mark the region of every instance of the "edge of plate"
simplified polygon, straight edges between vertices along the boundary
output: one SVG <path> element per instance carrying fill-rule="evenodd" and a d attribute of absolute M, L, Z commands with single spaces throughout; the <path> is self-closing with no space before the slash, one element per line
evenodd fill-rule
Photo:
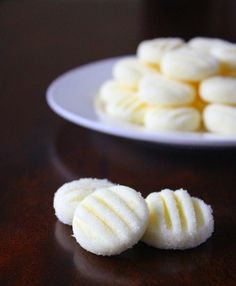
<path fill-rule="evenodd" d="M 65 72 L 51 82 L 46 91 L 46 99 L 47 103 L 52 110 L 61 117 L 69 121 L 81 126 L 97 131 L 108 134 L 126 138 L 130 139 L 150 142 L 155 143 L 186 146 L 193 147 L 236 147 L 236 138 L 228 137 L 223 137 L 217 134 L 198 134 L 192 133 L 183 139 L 182 137 L 187 135 L 184 133 L 168 133 L 162 132 L 156 133 L 145 131 L 141 134 L 139 130 L 125 129 L 117 126 L 106 124 L 99 120 L 98 116 L 98 122 L 93 120 L 85 118 L 79 115 L 65 109 L 58 104 L 55 99 L 55 90 L 58 84 L 64 77 L 69 75 L 77 70 L 80 70 L 84 68 L 92 67 L 96 64 L 101 64 L 109 62 L 113 62 L 124 57 L 114 57 L 116 58 L 111 58 L 100 60 L 83 65 Z"/>

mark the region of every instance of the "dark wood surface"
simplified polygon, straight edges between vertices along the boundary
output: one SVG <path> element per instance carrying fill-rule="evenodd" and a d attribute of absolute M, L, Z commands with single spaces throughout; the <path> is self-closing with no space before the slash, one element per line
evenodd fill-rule
<path fill-rule="evenodd" d="M 186 39 L 199 35 L 221 37 L 236 42 L 236 1 L 189 1 L 185 0 L 139 1 L 118 0 L 96 1 L 47 0 L 23 1 L 0 1 L 0 4 L 0 144 L 0 285 L 162 285 L 195 285 L 236 286 L 236 270 L 235 266 L 236 238 L 235 230 L 236 224 L 235 194 L 236 190 L 236 149 L 207 149 L 187 148 L 149 144 L 115 137 L 88 130 L 65 121 L 53 113 L 46 104 L 45 97 L 46 88 L 54 78 L 67 70 L 95 60 L 125 54 L 134 53 L 137 45 L 142 39 L 161 36 L 180 36 Z M 118 183 L 130 186 L 142 192 L 144 196 L 153 191 L 157 191 L 165 187 L 176 188 L 185 187 L 191 194 L 202 198 L 214 207 L 215 231 L 211 239 L 196 249 L 184 251 L 163 251 L 152 248 L 140 243 L 130 250 L 118 256 L 108 258 L 96 256 L 81 249 L 71 236 L 71 229 L 57 221 L 52 206 L 53 194 L 60 185 L 67 181 L 83 177 L 107 178 Z"/>

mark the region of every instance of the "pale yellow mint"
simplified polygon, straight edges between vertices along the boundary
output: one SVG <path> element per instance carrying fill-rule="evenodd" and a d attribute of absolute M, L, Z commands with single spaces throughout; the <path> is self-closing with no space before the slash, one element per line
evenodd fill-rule
<path fill-rule="evenodd" d="M 103 187 L 107 187 L 115 185 L 109 181 L 105 179 L 83 178 L 84 179 L 75 180 L 71 182 L 63 184 L 56 192 L 54 196 L 53 206 L 55 210 L 55 214 L 60 221 L 65 224 L 72 225 L 72 223 L 74 212 L 78 204 L 87 196 L 92 193 L 97 189 Z"/>
<path fill-rule="evenodd" d="M 77 241 L 82 247 L 88 251 L 98 255 L 116 255 L 130 248 L 140 240 L 146 230 L 149 214 L 147 205 L 140 193 L 126 186 L 117 185 L 107 188 L 101 188 L 84 199 L 78 206 L 75 212 L 73 223 L 73 233 Z"/>
<path fill-rule="evenodd" d="M 213 103 L 232 104 L 236 104 L 236 78 L 223 76 L 214 76 L 216 77 L 211 77 L 201 82 L 199 90 L 199 95 L 200 93 L 201 98 L 207 102 Z"/>
<path fill-rule="evenodd" d="M 189 46 L 195 49 L 196 49 L 211 53 L 209 52 L 213 51 L 211 50 L 217 47 L 224 47 L 230 44 L 230 42 L 217 38 L 199 37 L 194 37 L 196 38 L 192 38 L 188 43 Z"/>
<path fill-rule="evenodd" d="M 156 131 L 179 131 L 186 132 L 197 131 L 200 127 L 201 121 L 201 117 L 200 113 L 196 108 L 192 107 L 180 107 L 172 108 L 162 107 L 164 108 L 159 107 L 155 107 L 149 109 L 146 113 L 144 120 L 145 127 L 149 130 Z"/>
<path fill-rule="evenodd" d="M 222 134 L 236 135 L 236 106 L 232 106 L 214 103 L 212 103 L 207 106 L 204 110 L 203 115 L 203 119 L 206 129 L 210 131 L 210 132 Z"/>
<path fill-rule="evenodd" d="M 153 68 L 150 67 L 134 57 L 130 57 L 118 61 L 114 66 L 113 69 L 113 73 L 114 79 L 115 79 L 125 86 L 129 88 L 137 88 L 138 85 L 143 76 L 152 73 L 157 73 L 158 71 Z"/>
<path fill-rule="evenodd" d="M 166 249 L 186 249 L 195 247 L 203 243 L 212 235 L 214 228 L 214 221 L 212 213 L 212 208 L 200 199 L 191 197 L 187 191 L 182 189 L 174 191 L 169 189 L 165 189 L 160 192 L 150 193 L 146 199 L 150 214 L 148 227 L 142 240 L 146 243 L 154 247 Z"/>
<path fill-rule="evenodd" d="M 152 74 L 146 76 L 140 81 L 138 95 L 143 101 L 153 105 L 166 106 L 178 106 L 191 104 L 194 100 L 196 96 L 196 90 L 191 85 L 173 80 L 167 78 L 162 75 L 156 75 Z"/>
<path fill-rule="evenodd" d="M 219 72 L 220 66 L 219 61 L 209 53 L 199 50 L 194 49 L 190 47 L 180 48 L 166 53 L 161 62 L 161 70 L 163 74 L 173 79 L 193 82 L 198 82 L 208 77 L 216 74 Z"/>
<path fill-rule="evenodd" d="M 171 50 L 173 50 L 179 47 L 184 45 L 184 40 L 180 38 L 156 38 L 154 39 L 142 41 L 138 46 L 137 51 L 137 57 L 144 62 L 145 62 L 152 65 L 160 65 L 160 62 L 165 53 Z"/>

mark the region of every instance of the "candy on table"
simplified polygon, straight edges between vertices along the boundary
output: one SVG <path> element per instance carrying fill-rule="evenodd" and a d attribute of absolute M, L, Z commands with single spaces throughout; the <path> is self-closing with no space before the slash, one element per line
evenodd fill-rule
<path fill-rule="evenodd" d="M 130 248 L 140 240 L 146 230 L 149 214 L 145 200 L 142 198 L 141 194 L 130 188 L 125 186 L 118 185 L 107 188 L 101 188 L 84 199 L 77 207 L 75 213 L 73 220 L 73 233 L 78 243 L 86 250 L 98 255 L 116 255 Z"/>
<path fill-rule="evenodd" d="M 72 223 L 73 236 L 83 249 L 98 255 L 116 255 L 130 248 L 134 245 L 141 239 L 148 244 L 155 247 L 167 249 L 182 249 L 195 247 L 207 240 L 213 232 L 214 224 L 211 207 L 198 198 L 190 197 L 187 191 L 181 189 L 174 192 L 168 189 L 149 194 L 145 201 L 140 193 L 129 187 L 120 185 L 115 185 L 104 179 L 85 178 L 65 184 L 55 193 L 54 200 L 54 209 L 55 207 L 55 197 L 59 207 L 56 211 L 56 216 L 64 223 L 68 224 L 68 217 L 73 216 Z M 57 210 L 59 210 L 60 214 L 58 217 Z"/>
<path fill-rule="evenodd" d="M 182 189 L 174 191 L 167 189 L 165 189 L 160 192 L 156 192 L 149 194 L 146 200 L 150 212 L 149 223 L 147 229 L 142 240 L 146 243 L 154 247 L 166 249 L 186 249 L 195 247 L 203 243 L 212 235 L 214 228 L 214 222 L 212 212 L 212 208 L 201 200 L 190 196 L 188 192 Z"/>
<path fill-rule="evenodd" d="M 115 185 L 109 181 L 105 179 L 83 178 L 84 179 L 77 180 L 71 181 L 73 182 L 66 183 L 59 188 L 56 192 L 54 196 L 53 207 L 54 205 L 55 214 L 60 221 L 66 224 L 71 225 L 73 220 L 74 212 L 78 204 L 87 196 L 94 192 L 98 188 L 105 187 L 109 187 Z"/>

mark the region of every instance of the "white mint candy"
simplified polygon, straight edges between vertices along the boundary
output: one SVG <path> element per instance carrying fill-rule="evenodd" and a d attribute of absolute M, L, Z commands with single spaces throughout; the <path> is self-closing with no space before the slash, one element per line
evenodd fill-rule
<path fill-rule="evenodd" d="M 140 43 L 137 49 L 137 57 L 141 60 L 145 62 L 150 64 L 159 65 L 161 59 L 165 53 L 178 47 L 182 46 L 184 43 L 183 39 L 177 38 L 155 38 L 157 39 L 146 40 Z"/>
<path fill-rule="evenodd" d="M 164 108 L 155 107 L 157 108 L 151 108 L 147 111 L 144 119 L 144 123 L 146 128 L 152 131 L 181 131 L 185 132 L 192 131 L 196 131 L 200 126 L 201 120 L 201 116 L 199 111 L 195 108 L 189 107 Z"/>
<path fill-rule="evenodd" d="M 166 189 L 159 192 L 151 193 L 146 199 L 150 214 L 148 227 L 142 240 L 146 243 L 154 247 L 165 249 L 186 249 L 195 247 L 203 243 L 212 235 L 214 228 L 214 222 L 212 212 L 212 208 L 201 200 L 190 196 L 188 192 L 182 189 L 175 191 L 173 191 Z"/>
<path fill-rule="evenodd" d="M 113 70 L 113 75 L 115 79 L 125 86 L 131 88 L 136 88 L 140 80 L 144 75 L 157 72 L 156 70 L 146 65 L 136 58 L 132 57 L 128 57 L 130 58 L 125 58 L 121 60 L 120 60 L 114 65 Z"/>
<path fill-rule="evenodd" d="M 127 96 L 131 95 L 135 93 L 133 89 L 126 88 L 126 87 L 119 82 L 115 80 L 107 80 L 109 81 L 105 81 L 101 86 L 99 92 L 100 99 L 101 99 L 103 103 L 115 103 L 120 100 L 120 98 L 124 97 L 124 95 L 128 95 Z"/>
<path fill-rule="evenodd" d="M 141 99 L 149 104 L 165 106 L 179 106 L 189 104 L 193 102 L 195 98 L 196 94 L 195 90 L 191 85 L 166 78 L 166 77 L 159 75 L 152 74 L 146 76 L 140 81 L 138 94 Z"/>
<path fill-rule="evenodd" d="M 97 110 L 101 109 L 105 112 L 108 105 L 116 106 L 117 105 L 126 98 L 132 97 L 131 98 L 135 97 L 135 92 L 133 89 L 127 88 L 119 82 L 115 80 L 108 80 L 103 83 L 100 88 L 99 93 L 96 99 L 95 104 Z"/>
<path fill-rule="evenodd" d="M 73 221 L 73 232 L 77 241 L 82 247 L 88 251 L 98 255 L 116 255 L 130 248 L 140 240 L 146 230 L 149 214 L 145 200 L 142 198 L 141 194 L 130 188 L 125 186 L 118 185 L 115 186 L 98 190 L 87 197 L 80 203 L 76 209 Z"/>
<path fill-rule="evenodd" d="M 231 44 L 230 42 L 220 39 L 216 38 L 198 37 L 194 37 L 196 38 L 192 38 L 188 43 L 189 46 L 195 49 L 201 50 L 207 52 L 211 52 L 212 49 L 216 47 L 221 47 L 226 46 Z"/>
<path fill-rule="evenodd" d="M 236 71 L 236 44 L 230 44 L 226 46 L 221 46 L 213 48 L 211 52 L 221 63 L 223 67 L 224 70 L 230 74 L 235 75 Z"/>
<path fill-rule="evenodd" d="M 209 54 L 205 52 L 198 50 L 190 48 L 180 48 L 166 53 L 162 59 L 161 64 L 161 70 L 163 74 L 169 77 L 174 79 L 193 82 L 197 82 L 202 80 L 210 76 L 217 74 L 219 71 L 219 62 L 216 58 Z"/>
<path fill-rule="evenodd" d="M 143 124 L 143 119 L 146 108 L 146 104 L 141 101 L 134 90 L 126 87 L 119 82 L 115 80 L 108 80 L 102 84 L 95 102 L 96 111 L 101 118 L 106 121 L 111 119 L 110 117 L 116 120 L 117 119 L 123 121 L 132 122 L 138 124 Z"/>
<path fill-rule="evenodd" d="M 136 93 L 132 94 L 124 93 L 119 95 L 119 99 L 110 103 L 109 101 L 105 107 L 105 111 L 106 113 L 114 118 L 118 119 L 122 121 L 134 123 L 139 124 L 143 124 L 145 113 L 146 115 L 147 108 L 147 104 L 140 99 Z"/>
<path fill-rule="evenodd" d="M 60 221 L 65 224 L 72 225 L 73 215 L 74 217 L 74 212 L 77 206 L 84 198 L 92 193 L 99 188 L 110 187 L 114 184 L 105 179 L 85 178 L 82 179 L 63 184 L 56 192 L 54 196 L 53 206 L 55 210 L 55 214 Z"/>
<path fill-rule="evenodd" d="M 216 133 L 228 134 L 232 134 L 236 135 L 236 107 L 234 106 L 230 106 L 221 104 L 217 104 L 215 103 L 213 104 L 209 104 L 209 105 L 205 107 L 203 114 L 203 119 L 205 126 L 206 127 L 208 131 Z"/>
<path fill-rule="evenodd" d="M 236 104 L 236 79 L 231 77 L 217 76 L 203 80 L 202 83 L 201 81 L 199 92 L 202 99 L 208 102 L 215 103 L 232 104 Z"/>

